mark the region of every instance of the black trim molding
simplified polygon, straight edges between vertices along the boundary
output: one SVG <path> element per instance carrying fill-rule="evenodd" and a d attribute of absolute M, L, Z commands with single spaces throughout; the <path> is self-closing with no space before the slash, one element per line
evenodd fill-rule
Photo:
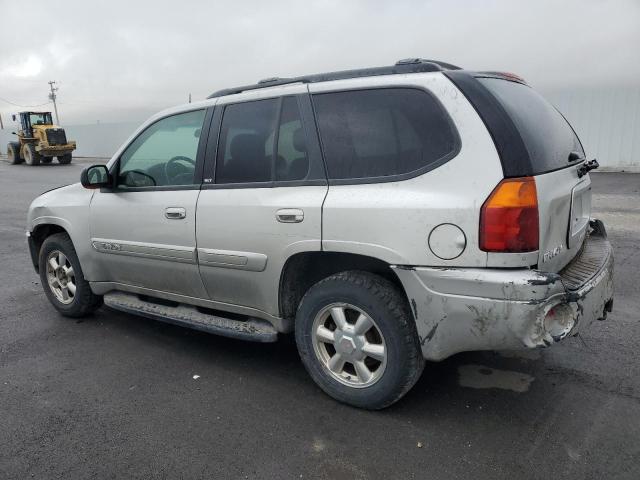
<path fill-rule="evenodd" d="M 521 136 L 510 117 L 494 96 L 476 79 L 473 73 L 461 70 L 459 71 L 447 71 L 443 72 L 461 91 L 474 108 L 484 123 L 493 140 L 501 161 L 504 176 L 508 178 L 526 176 L 530 175 L 533 169 L 529 153 Z"/>

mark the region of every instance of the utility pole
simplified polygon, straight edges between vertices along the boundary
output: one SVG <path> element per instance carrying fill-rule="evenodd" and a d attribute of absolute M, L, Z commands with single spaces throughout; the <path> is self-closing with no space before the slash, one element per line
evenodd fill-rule
<path fill-rule="evenodd" d="M 56 119 L 56 125 L 60 125 L 57 108 L 56 99 L 57 97 L 56 92 L 58 91 L 58 87 L 54 87 L 54 86 L 56 82 L 54 81 L 49 81 L 48 83 L 50 86 L 51 92 L 49 95 L 49 99 L 53 102 Z"/>

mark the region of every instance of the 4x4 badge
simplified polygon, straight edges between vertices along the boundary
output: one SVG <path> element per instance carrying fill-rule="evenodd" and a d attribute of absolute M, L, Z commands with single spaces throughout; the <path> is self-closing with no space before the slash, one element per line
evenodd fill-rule
<path fill-rule="evenodd" d="M 120 244 L 105 242 L 92 242 L 94 248 L 99 251 L 102 250 L 119 251 L 121 250 L 121 246 Z"/>

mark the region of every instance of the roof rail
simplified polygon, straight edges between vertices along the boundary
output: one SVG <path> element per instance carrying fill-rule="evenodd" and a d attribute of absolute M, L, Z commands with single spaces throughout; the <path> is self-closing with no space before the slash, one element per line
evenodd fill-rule
<path fill-rule="evenodd" d="M 217 91 L 207 97 L 208 99 L 220 97 L 252 90 L 297 83 L 313 83 L 337 80 L 357 78 L 373 76 L 441 71 L 446 70 L 460 70 L 460 67 L 443 62 L 418 58 L 407 59 L 399 60 L 394 66 L 378 67 L 331 72 L 287 78 L 272 77 L 261 80 L 255 84 L 229 88 Z"/>

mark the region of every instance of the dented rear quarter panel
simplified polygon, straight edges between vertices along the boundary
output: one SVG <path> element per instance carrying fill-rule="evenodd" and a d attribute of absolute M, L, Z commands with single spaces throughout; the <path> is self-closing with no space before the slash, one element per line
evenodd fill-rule
<path fill-rule="evenodd" d="M 308 87 L 312 93 L 380 86 L 413 86 L 431 91 L 440 101 L 456 125 L 461 143 L 459 153 L 446 163 L 422 175 L 404 181 L 345 185 L 331 185 L 323 207 L 323 250 L 354 253 L 378 258 L 391 264 L 484 267 L 487 263 L 487 254 L 478 248 L 479 208 L 503 177 L 501 164 L 493 142 L 482 121 L 460 91 L 441 73 L 430 74 L 396 75 L 387 77 L 345 80 L 312 84 Z M 451 223 L 463 230 L 467 244 L 461 255 L 451 260 L 443 260 L 432 253 L 428 245 L 428 237 L 433 228 L 443 223 Z"/>

